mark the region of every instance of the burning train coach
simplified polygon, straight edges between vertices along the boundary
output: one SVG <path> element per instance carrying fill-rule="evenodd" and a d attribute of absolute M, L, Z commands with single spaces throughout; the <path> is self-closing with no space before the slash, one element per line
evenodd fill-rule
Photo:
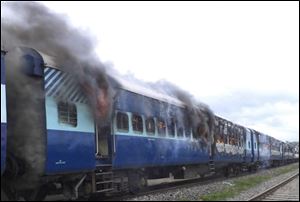
<path fill-rule="evenodd" d="M 255 170 L 260 166 L 274 166 L 298 160 L 298 152 L 291 146 L 255 130 L 238 125 L 213 114 L 206 105 L 192 104 L 182 97 L 163 93 L 159 90 L 136 84 L 113 74 L 104 76 L 94 71 L 84 71 L 88 79 L 83 79 L 72 72 L 63 71 L 53 58 L 34 49 L 21 47 L 7 52 L 1 51 L 1 199 L 17 199 L 21 197 L 27 200 L 41 200 L 47 195 L 62 193 L 70 199 L 74 199 L 99 193 L 136 192 L 147 185 L 147 179 L 153 179 L 167 177 L 171 174 L 176 178 L 187 178 L 200 177 L 212 173 L 221 173 L 228 175 L 246 170 Z"/>

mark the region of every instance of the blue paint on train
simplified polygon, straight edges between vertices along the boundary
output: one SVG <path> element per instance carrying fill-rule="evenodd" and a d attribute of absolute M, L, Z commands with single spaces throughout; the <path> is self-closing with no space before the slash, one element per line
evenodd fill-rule
<path fill-rule="evenodd" d="M 148 136 L 141 136 L 121 135 L 115 134 L 116 148 L 116 154 L 113 159 L 113 164 L 116 169 L 134 168 L 152 166 L 159 166 L 182 165 L 208 163 L 209 159 L 209 154 L 207 148 L 202 148 L 198 142 L 187 139 L 183 139 L 181 140 L 177 139 L 165 138 L 156 138 Z"/>
<path fill-rule="evenodd" d="M 51 130 L 47 130 L 47 155 L 46 170 L 46 174 L 54 174 L 70 172 L 78 172 L 86 170 L 95 170 L 95 138 L 94 133 L 79 132 L 71 131 Z"/>
<path fill-rule="evenodd" d="M 45 87 L 46 96 L 45 97 L 46 119 L 47 135 L 47 151 L 46 174 L 54 174 L 72 172 L 79 172 L 87 170 L 94 170 L 96 165 L 95 152 L 95 125 L 91 110 L 85 102 L 75 102 L 79 97 L 81 101 L 86 100 L 74 78 L 68 77 L 68 83 L 73 84 L 67 88 L 64 83 L 60 83 L 61 80 L 55 78 L 67 77 L 67 74 L 56 69 L 46 67 L 44 71 Z M 75 109 L 71 118 L 70 113 L 68 107 L 59 112 L 59 99 L 71 104 Z M 66 95 L 73 95 L 77 93 L 79 96 L 74 99 L 64 99 Z M 53 96 L 49 96 L 51 92 L 55 92 Z M 71 124 L 70 119 L 72 119 L 75 124 Z M 73 96 L 67 96 L 66 98 L 75 97 Z"/>
<path fill-rule="evenodd" d="M 214 159 L 215 163 L 224 162 L 231 163 L 235 162 L 238 163 L 242 163 L 245 159 L 245 155 L 243 154 L 236 154 L 236 155 L 224 153 L 216 153 L 214 156 L 213 161 Z"/>
<path fill-rule="evenodd" d="M 260 133 L 258 137 L 259 137 L 259 156 L 260 154 L 259 159 L 260 161 L 264 162 L 265 165 L 268 165 L 269 163 L 268 161 L 270 160 L 271 152 L 270 144 L 270 140 L 269 136 L 268 136 L 264 134 Z"/>

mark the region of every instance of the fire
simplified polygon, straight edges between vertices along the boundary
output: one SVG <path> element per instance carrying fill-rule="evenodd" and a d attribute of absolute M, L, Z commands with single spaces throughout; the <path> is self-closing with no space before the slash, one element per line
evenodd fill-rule
<path fill-rule="evenodd" d="M 90 83 L 84 82 L 86 83 L 82 84 L 83 89 L 87 96 L 92 106 L 92 108 L 94 111 L 94 115 L 95 115 L 97 119 L 105 119 L 107 116 L 108 118 L 110 101 L 109 99 L 108 90 L 109 89 L 105 88 L 96 86 L 92 86 Z"/>

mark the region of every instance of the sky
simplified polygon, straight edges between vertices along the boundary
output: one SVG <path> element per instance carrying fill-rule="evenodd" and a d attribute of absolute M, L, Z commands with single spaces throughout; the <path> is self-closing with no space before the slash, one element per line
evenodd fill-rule
<path fill-rule="evenodd" d="M 141 80 L 153 82 L 163 79 L 175 84 L 208 105 L 218 115 L 234 122 L 259 131 L 283 141 L 299 141 L 299 2 L 40 2 L 55 12 L 63 14 L 70 23 L 92 35 L 97 45 L 97 52 L 101 60 L 106 64 L 112 66 L 122 74 L 132 75 Z"/>

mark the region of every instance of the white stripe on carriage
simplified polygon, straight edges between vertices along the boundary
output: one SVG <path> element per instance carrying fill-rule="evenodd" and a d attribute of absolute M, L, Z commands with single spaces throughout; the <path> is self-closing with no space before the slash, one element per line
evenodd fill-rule
<path fill-rule="evenodd" d="M 57 81 L 56 82 L 54 81 L 61 73 L 62 72 L 57 72 L 56 75 L 55 75 L 49 80 L 50 81 L 46 83 L 45 88 L 46 88 L 51 84 L 54 82 L 56 83 Z"/>
<path fill-rule="evenodd" d="M 50 72 L 45 75 L 45 81 L 55 72 L 58 70 L 52 69 L 51 68 Z"/>
<path fill-rule="evenodd" d="M 64 76 L 61 76 L 58 80 L 51 88 L 51 89 L 48 90 L 47 95 L 51 96 L 49 95 L 52 94 L 52 96 L 55 96 L 56 93 L 60 91 L 61 87 L 65 82 L 69 81 L 70 77 L 69 75 L 65 74 L 62 75 Z M 53 93 L 52 90 L 56 88 L 57 86 L 57 88 Z M 59 82 L 63 79 L 66 79 L 62 82 Z"/>

